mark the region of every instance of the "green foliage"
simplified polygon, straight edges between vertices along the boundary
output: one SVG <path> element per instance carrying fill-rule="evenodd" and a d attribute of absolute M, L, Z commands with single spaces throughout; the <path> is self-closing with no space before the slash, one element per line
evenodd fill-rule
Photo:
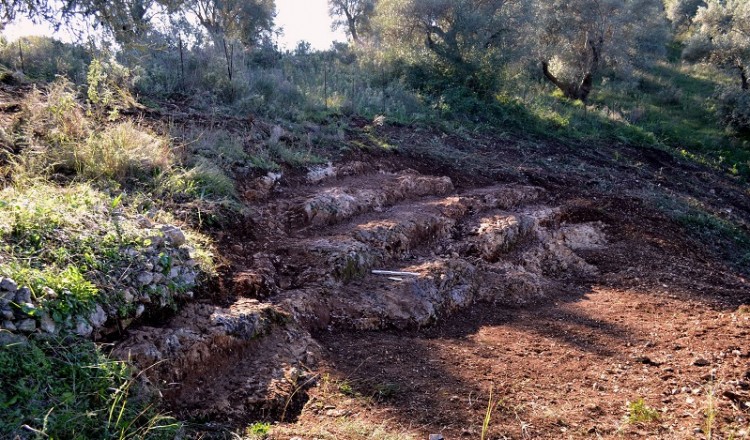
<path fill-rule="evenodd" d="M 313 153 L 311 149 L 305 151 L 293 146 L 289 147 L 283 143 L 277 143 L 269 146 L 271 152 L 280 162 L 285 163 L 293 167 L 298 167 L 307 166 L 313 164 L 322 164 L 327 162 L 323 158 Z"/>
<path fill-rule="evenodd" d="M 181 142 L 186 145 L 188 152 L 192 155 L 212 161 L 223 168 L 243 165 L 249 158 L 249 154 L 245 151 L 242 137 L 223 129 L 203 130 L 191 128 L 187 128 L 180 130 L 174 130 L 171 135 L 180 139 Z"/>
<path fill-rule="evenodd" d="M 359 394 L 354 390 L 354 389 L 349 381 L 343 380 L 345 381 L 341 381 L 338 385 L 338 391 L 342 394 L 346 396 L 350 396 L 353 397 L 357 395 Z"/>
<path fill-rule="evenodd" d="M 111 126 L 103 131 L 91 134 L 87 139 L 85 143 L 72 146 L 74 162 L 70 164 L 82 175 L 96 180 L 107 179 L 123 182 L 130 178 L 142 177 L 152 175 L 158 171 L 167 169 L 172 165 L 173 157 L 166 140 L 136 125 L 131 120 Z"/>
<path fill-rule="evenodd" d="M 44 36 L 29 36 L 20 38 L 11 42 L 0 40 L 0 63 L 13 68 L 18 71 L 23 71 L 24 75 L 30 79 L 51 82 L 59 75 L 70 78 L 77 82 L 82 82 L 86 72 L 86 67 L 89 63 L 91 58 L 89 53 L 83 46 L 61 42 L 53 38 Z"/>
<path fill-rule="evenodd" d="M 149 246 L 154 231 L 140 228 L 133 219 L 132 207 L 124 206 L 122 195 L 112 197 L 85 185 L 75 185 L 65 188 L 42 184 L 36 184 L 27 188 L 17 189 L 10 187 L 0 191 L 0 251 L 5 257 L 0 265 L 0 276 L 7 276 L 30 288 L 38 305 L 52 317 L 55 322 L 70 327 L 78 316 L 87 316 L 97 303 L 115 310 L 122 306 L 122 292 L 130 288 L 123 276 L 144 264 L 142 255 Z M 190 241 L 196 246 L 195 258 L 206 273 L 213 273 L 212 260 L 207 250 L 208 245 L 198 234 L 189 234 Z M 45 288 L 51 288 L 56 295 L 49 297 Z M 193 286 L 174 286 L 175 291 L 181 288 Z"/>
<path fill-rule="evenodd" d="M 256 422 L 246 428 L 246 435 L 252 440 L 259 440 L 267 438 L 267 437 L 271 430 L 271 425 L 268 423 L 260 422 Z"/>
<path fill-rule="evenodd" d="M 375 57 L 404 64 L 413 72 L 409 75 L 415 79 L 421 76 L 438 78 L 432 85 L 445 89 L 445 79 L 450 78 L 450 86 L 464 88 L 480 94 L 495 90 L 499 70 L 507 56 L 519 41 L 515 31 L 519 29 L 522 6 L 520 2 L 462 0 L 458 1 L 430 0 L 426 1 L 404 0 L 382 0 L 377 3 L 373 23 L 383 47 Z"/>
<path fill-rule="evenodd" d="M 375 397 L 379 400 L 386 400 L 394 398 L 401 391 L 401 387 L 397 383 L 387 382 L 382 383 L 375 384 Z"/>
<path fill-rule="evenodd" d="M 628 422 L 633 424 L 650 423 L 659 420 L 659 415 L 658 411 L 648 406 L 643 398 L 641 398 L 635 401 L 627 403 Z"/>
<path fill-rule="evenodd" d="M 747 268 L 750 261 L 750 235 L 732 222 L 699 209 L 694 208 L 677 215 L 676 220 L 706 243 L 716 251 L 730 261 L 740 269 Z"/>
<path fill-rule="evenodd" d="M 519 80 L 508 85 L 508 93 L 496 96 L 497 102 L 508 108 L 506 114 L 509 121 L 495 126 L 517 126 L 527 135 L 557 138 L 566 141 L 593 143 L 604 142 L 660 147 L 691 160 L 702 163 L 746 178 L 750 177 L 750 152 L 744 146 L 743 138 L 730 136 L 715 122 L 714 89 L 727 83 L 727 78 L 711 66 L 687 66 L 662 62 L 646 68 L 635 70 L 629 78 L 608 78 L 595 88 L 587 105 L 565 99 L 560 91 L 548 95 L 547 88 L 529 85 Z M 484 110 L 484 117 L 494 112 Z"/>
<path fill-rule="evenodd" d="M 132 439 L 172 439 L 180 427 L 175 421 L 154 411 L 150 402 L 135 392 L 136 379 L 125 363 L 108 359 L 93 343 L 83 341 L 42 339 L 18 340 L 0 336 L 0 375 L 5 386 L 0 387 L 0 438 L 14 438 L 17 434 L 23 438 L 29 434 L 22 426 L 28 426 L 46 438 L 84 439 L 103 438 Z"/>
<path fill-rule="evenodd" d="M 59 78 L 49 85 L 46 91 L 46 95 L 36 89 L 26 97 L 23 108 L 26 123 L 21 134 L 32 146 L 34 155 L 42 154 L 42 150 L 48 146 L 66 148 L 69 144 L 81 141 L 86 135 L 89 127 L 81 107 L 77 101 L 74 85 L 65 79 Z M 45 160 L 40 162 L 55 163 L 54 159 L 49 161 Z"/>
<path fill-rule="evenodd" d="M 533 20 L 528 32 L 534 41 L 532 52 L 543 62 L 544 76 L 564 93 L 566 97 L 586 101 L 594 83 L 605 70 L 627 71 L 628 67 L 635 65 L 645 66 L 656 57 L 662 57 L 668 32 L 661 2 L 649 0 L 607 0 L 596 2 L 585 0 L 552 0 L 534 3 L 534 16 L 540 20 Z"/>
<path fill-rule="evenodd" d="M 698 8 L 705 5 L 705 0 L 669 0 L 664 3 L 666 3 L 666 8 L 667 18 L 671 21 L 673 29 L 678 32 L 684 32 L 688 31 L 692 23 Z"/>
<path fill-rule="evenodd" d="M 733 87 L 726 87 L 719 90 L 717 94 L 717 117 L 722 125 L 735 131 L 744 134 L 750 134 L 750 90 L 744 90 Z"/>
<path fill-rule="evenodd" d="M 370 25 L 370 21 L 374 12 L 375 4 L 375 0 L 328 0 L 329 14 L 334 18 L 333 29 L 344 28 L 348 36 L 355 42 L 359 42 L 362 37 L 367 35 L 371 30 Z"/>
<path fill-rule="evenodd" d="M 160 169 L 166 169 L 171 165 L 172 155 L 165 140 L 130 121 L 118 123 L 96 131 L 78 103 L 72 84 L 64 80 L 58 80 L 49 87 L 46 96 L 37 92 L 30 94 L 24 105 L 24 116 L 27 121 L 20 134 L 32 146 L 15 158 L 17 179 L 22 177 L 47 176 L 56 173 L 72 174 L 95 180 L 115 180 L 123 183 L 129 179 L 146 176 Z M 101 109 L 117 109 L 121 100 L 114 98 L 110 88 L 93 83 L 88 92 L 91 103 Z M 115 110 L 108 111 L 111 117 Z"/>
<path fill-rule="evenodd" d="M 86 279 L 75 266 L 67 266 L 63 271 L 55 267 L 48 267 L 39 269 L 17 264 L 13 264 L 6 266 L 0 266 L 0 274 L 13 279 L 22 285 L 30 287 L 35 293 L 43 308 L 57 324 L 62 324 L 68 321 L 72 322 L 73 318 L 86 315 L 93 310 L 95 303 L 99 299 L 99 292 L 95 285 Z M 55 298 L 48 298 L 44 296 L 45 288 L 49 288 L 57 292 Z"/>
<path fill-rule="evenodd" d="M 225 37 L 240 41 L 247 47 L 252 47 L 258 43 L 265 32 L 271 31 L 275 12 L 275 4 L 273 0 L 192 0 L 183 2 L 183 7 L 189 9 L 196 17 L 198 21 L 214 39 L 218 47 Z"/>
<path fill-rule="evenodd" d="M 66 189 L 60 189 L 45 185 L 38 185 L 32 188 L 21 190 L 9 188 L 0 191 L 0 236 L 3 240 L 3 247 L 6 252 L 28 261 L 30 265 L 40 268 L 48 264 L 55 263 L 66 264 L 86 254 L 86 246 L 92 230 L 93 211 L 104 208 L 105 196 L 89 187 L 82 185 Z M 82 231 L 77 246 L 79 251 L 85 251 L 80 255 L 62 254 L 55 246 L 64 243 L 65 238 L 59 232 L 66 229 Z"/>
<path fill-rule="evenodd" d="M 87 77 L 87 94 L 88 102 L 94 114 L 102 119 L 106 116 L 107 120 L 113 121 L 118 118 L 120 110 L 133 106 L 134 100 L 130 95 L 129 91 L 132 86 L 130 76 L 130 70 L 113 60 L 106 62 L 99 59 L 94 59 L 89 66 Z"/>
<path fill-rule="evenodd" d="M 196 199 L 233 197 L 235 193 L 234 181 L 224 173 L 222 169 L 208 160 L 202 159 L 193 167 L 186 170 L 176 170 L 164 175 L 163 179 L 160 183 L 160 192 L 167 194 L 174 198 L 181 199 Z"/>
<path fill-rule="evenodd" d="M 693 21 L 697 27 L 697 31 L 688 41 L 683 54 L 684 58 L 691 61 L 707 61 L 719 67 L 733 70 L 740 81 L 735 82 L 745 89 L 749 88 L 748 78 L 750 66 L 750 14 L 750 4 L 744 0 L 707 0 L 705 6 L 698 9 Z"/>

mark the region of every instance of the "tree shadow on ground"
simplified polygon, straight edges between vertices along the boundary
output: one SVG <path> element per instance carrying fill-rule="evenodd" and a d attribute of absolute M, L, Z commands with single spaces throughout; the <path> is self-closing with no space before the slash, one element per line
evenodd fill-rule
<path fill-rule="evenodd" d="M 643 397 L 658 399 L 659 394 L 651 389 L 675 371 L 698 382 L 702 373 L 677 370 L 693 361 L 694 354 L 715 350 L 715 341 L 737 345 L 742 338 L 740 332 L 730 337 L 718 331 L 720 325 L 692 330 L 703 318 L 715 320 L 750 302 L 750 285 L 744 277 L 729 266 L 708 258 L 698 249 L 691 247 L 690 240 L 677 238 L 682 232 L 678 227 L 664 228 L 663 218 L 624 221 L 621 216 L 636 211 L 624 204 L 608 214 L 608 222 L 618 218 L 621 224 L 608 228 L 611 243 L 605 250 L 582 252 L 587 261 L 600 267 L 601 274 L 595 282 L 548 292 L 547 300 L 517 308 L 481 302 L 442 320 L 434 327 L 411 331 L 351 332 L 324 332 L 316 335 L 326 354 L 324 370 L 351 388 L 353 394 L 363 397 L 371 408 L 384 411 L 401 426 L 419 426 L 420 432 L 442 432 L 448 439 L 463 436 L 477 437 L 492 388 L 501 401 L 493 430 L 496 435 L 527 439 L 519 420 L 535 424 L 538 437 L 550 438 L 572 424 L 591 424 L 590 429 L 604 433 L 622 421 L 626 401 Z M 572 221 L 596 221 L 597 214 L 580 209 L 569 214 Z M 607 378 L 620 373 L 623 391 L 617 391 Z M 688 343 L 690 351 L 672 351 Z"/>

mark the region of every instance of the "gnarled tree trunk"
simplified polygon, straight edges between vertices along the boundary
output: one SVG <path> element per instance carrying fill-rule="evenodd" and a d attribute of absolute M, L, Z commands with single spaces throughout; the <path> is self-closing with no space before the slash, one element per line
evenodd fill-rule
<path fill-rule="evenodd" d="M 575 100 L 581 100 L 585 103 L 593 88 L 593 78 L 595 73 L 599 67 L 601 56 L 600 56 L 604 41 L 603 37 L 599 37 L 597 40 L 591 39 L 588 40 L 588 46 L 591 50 L 591 62 L 588 71 L 584 73 L 579 83 L 570 83 L 562 81 L 554 76 L 550 70 L 548 62 L 542 61 L 542 67 L 544 76 L 561 90 L 567 98 Z"/>
<path fill-rule="evenodd" d="M 561 90 L 567 99 L 586 101 L 593 87 L 593 74 L 590 72 L 586 72 L 579 83 L 573 83 L 565 82 L 555 77 L 549 69 L 549 64 L 543 60 L 542 65 L 543 73 L 546 78 Z"/>

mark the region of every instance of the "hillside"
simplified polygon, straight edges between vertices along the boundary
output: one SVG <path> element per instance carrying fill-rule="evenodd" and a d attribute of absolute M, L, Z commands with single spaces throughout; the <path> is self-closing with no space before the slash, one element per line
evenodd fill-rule
<path fill-rule="evenodd" d="M 302 2 L 283 0 L 0 0 L 0 439 L 242 440 L 531 439 L 635 438 L 729 440 L 750 438 L 750 5 L 746 0 L 326 0 Z M 316 43 L 288 41 L 297 32 L 315 36 Z M 326 27 L 347 41 L 325 43 Z M 292 12 L 300 19 L 284 34 Z"/>
<path fill-rule="evenodd" d="M 288 129 L 267 119 L 222 117 L 180 111 L 168 101 L 157 111 L 136 108 L 109 122 L 85 111 L 58 86 L 43 94 L 24 84 L 0 88 L 3 133 L 26 133 L 27 143 L 6 144 L 2 259 L 5 330 L 1 372 L 15 388 L 3 395 L 5 434 L 32 437 L 39 431 L 60 429 L 91 403 L 65 389 L 68 378 L 45 379 L 45 365 L 105 355 L 133 364 L 138 374 L 109 370 L 95 379 L 122 390 L 108 397 L 107 435 L 158 435 L 164 425 L 199 439 L 236 433 L 254 438 L 422 438 L 440 432 L 447 438 L 637 438 L 743 438 L 748 435 L 750 294 L 748 282 L 750 194 L 745 180 L 661 148 L 478 132 L 456 132 L 435 126 L 336 116 Z M 77 136 L 94 149 L 79 151 L 73 163 L 61 155 L 52 170 L 39 168 L 32 151 L 38 136 L 65 146 L 61 136 Z M 332 132 L 338 148 L 299 151 L 300 141 Z M 70 350 L 66 339 L 49 338 L 69 332 L 107 344 Z M 146 389 L 169 420 L 141 410 Z M 105 434 L 82 421 L 77 432 L 89 437 Z M 168 126 L 175 148 L 160 143 Z M 123 145 L 132 163 L 115 158 Z M 129 145 L 152 148 L 137 157 Z M 111 418 L 121 407 L 128 420 Z"/>

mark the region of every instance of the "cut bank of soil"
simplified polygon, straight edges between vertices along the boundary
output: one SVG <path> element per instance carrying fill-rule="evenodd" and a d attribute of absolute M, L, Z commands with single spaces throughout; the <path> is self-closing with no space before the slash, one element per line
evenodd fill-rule
<path fill-rule="evenodd" d="M 163 382 L 168 403 L 179 417 L 214 420 L 237 428 L 256 420 L 283 421 L 272 433 L 273 438 L 350 438 L 355 435 L 338 433 L 346 423 L 367 423 L 420 437 L 439 432 L 447 438 L 478 438 L 491 390 L 495 406 L 489 438 L 702 438 L 742 438 L 748 434 L 750 365 L 750 286 L 742 275 L 705 252 L 678 226 L 631 195 L 617 197 L 571 187 L 569 182 L 536 176 L 533 181 L 548 187 L 501 184 L 455 188 L 450 178 L 405 171 L 390 163 L 385 169 L 374 165 L 344 164 L 337 169 L 347 171 L 310 183 L 301 178 L 289 185 L 262 178 L 248 184 L 246 193 L 255 238 L 241 243 L 232 242 L 234 297 L 224 297 L 226 304 L 189 308 L 162 328 L 140 328 L 117 349 L 146 364 L 163 361 L 154 378 Z M 653 420 L 628 420 L 640 401 L 659 412 Z M 385 278 L 368 274 L 377 267 L 414 272 L 416 277 Z M 614 183 L 636 192 L 638 188 L 621 178 Z"/>
<path fill-rule="evenodd" d="M 327 353 L 324 372 L 351 385 L 356 392 L 374 399 L 349 399 L 339 394 L 314 395 L 299 423 L 304 428 L 293 427 L 284 433 L 303 433 L 305 429 L 338 424 L 319 410 L 321 404 L 337 406 L 352 418 L 365 418 L 377 424 L 387 420 L 394 428 L 415 433 L 415 438 L 426 438 L 428 433 L 441 433 L 447 438 L 479 438 L 491 389 L 497 406 L 493 414 L 489 438 L 653 438 L 672 439 L 705 438 L 710 425 L 713 438 L 746 438 L 750 419 L 750 308 L 736 305 L 750 300 L 750 291 L 745 280 L 726 275 L 718 286 L 714 267 L 704 271 L 693 259 L 670 261 L 668 256 L 654 251 L 607 275 L 584 291 L 563 293 L 545 304 L 516 308 L 507 308 L 478 305 L 433 328 L 418 332 L 360 332 L 319 334 Z M 642 399 L 659 413 L 658 420 L 644 423 L 628 423 L 628 403 Z M 383 387 L 395 390 L 385 398 L 380 398 Z M 631 239 L 624 248 L 645 244 Z M 591 259 L 616 260 L 610 254 Z M 692 273 L 674 269 L 690 265 Z M 707 422 L 710 411 L 715 411 L 714 422 Z"/>

